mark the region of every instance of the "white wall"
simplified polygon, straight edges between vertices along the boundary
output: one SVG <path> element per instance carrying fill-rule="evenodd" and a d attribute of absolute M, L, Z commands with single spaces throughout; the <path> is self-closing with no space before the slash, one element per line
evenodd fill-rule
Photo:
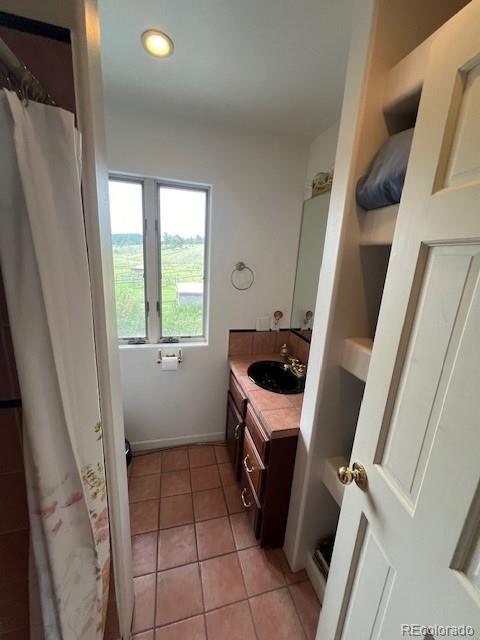
<path fill-rule="evenodd" d="M 306 180 L 307 185 L 311 184 L 313 178 L 319 171 L 328 171 L 334 167 L 339 127 L 340 122 L 337 121 L 317 136 L 313 141 L 310 146 L 307 163 Z M 308 198 L 310 195 L 310 190 L 308 190 Z"/>
<path fill-rule="evenodd" d="M 227 383 L 227 342 L 229 328 L 253 328 L 257 317 L 281 309 L 284 313 L 283 326 L 289 326 L 307 158 L 308 145 L 257 133 L 217 128 L 151 112 L 139 113 L 137 108 L 110 103 L 107 98 L 106 115 L 109 168 L 116 171 L 212 184 L 209 346 L 187 346 L 184 350 L 184 361 L 176 372 L 162 372 L 156 362 L 155 346 L 122 347 L 120 355 L 123 385 L 126 435 L 138 448 L 163 446 L 223 437 Z M 255 272 L 255 283 L 248 292 L 238 292 L 230 285 L 230 275 L 235 262 L 244 260 Z"/>

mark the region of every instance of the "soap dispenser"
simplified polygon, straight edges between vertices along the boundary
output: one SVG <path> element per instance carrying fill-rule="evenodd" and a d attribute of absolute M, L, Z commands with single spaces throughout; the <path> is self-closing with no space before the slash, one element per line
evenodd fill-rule
<path fill-rule="evenodd" d="M 280 355 L 285 362 L 286 362 L 289 354 L 287 344 L 283 344 L 280 349 Z"/>

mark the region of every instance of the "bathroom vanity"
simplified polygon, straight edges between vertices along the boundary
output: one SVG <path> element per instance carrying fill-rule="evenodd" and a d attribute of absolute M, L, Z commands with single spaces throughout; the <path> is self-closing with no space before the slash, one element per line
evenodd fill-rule
<path fill-rule="evenodd" d="M 229 338 L 230 375 L 227 408 L 226 439 L 230 456 L 240 487 L 243 506 L 250 515 L 252 526 L 261 545 L 275 547 L 283 545 L 286 527 L 299 430 L 303 393 L 297 385 L 304 382 L 309 354 L 311 333 L 328 216 L 330 193 L 326 192 L 305 201 L 302 217 L 302 226 L 298 254 L 290 329 L 267 331 L 231 330 Z M 283 347 L 294 360 L 288 364 L 286 372 L 280 353 Z"/>
<path fill-rule="evenodd" d="M 249 515 L 255 534 L 262 546 L 278 547 L 283 546 L 299 430 L 303 393 L 274 393 L 261 388 L 250 379 L 247 372 L 252 363 L 264 360 L 279 361 L 279 356 L 270 354 L 230 355 L 230 373 L 227 409 L 226 439 L 231 460 L 240 484 L 243 506 Z"/>

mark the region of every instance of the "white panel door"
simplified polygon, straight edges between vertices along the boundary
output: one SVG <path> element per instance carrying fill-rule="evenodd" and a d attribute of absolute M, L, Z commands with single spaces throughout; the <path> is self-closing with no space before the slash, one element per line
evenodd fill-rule
<path fill-rule="evenodd" d="M 352 483 L 345 491 L 330 574 L 316 640 L 350 640 L 455 637 L 454 629 L 446 632 L 439 625 L 466 625 L 475 629 L 472 637 L 480 638 L 480 0 L 474 0 L 445 26 L 434 43 L 422 97 L 372 356 L 351 462 L 360 462 L 366 469 L 369 485 L 363 490 Z"/>

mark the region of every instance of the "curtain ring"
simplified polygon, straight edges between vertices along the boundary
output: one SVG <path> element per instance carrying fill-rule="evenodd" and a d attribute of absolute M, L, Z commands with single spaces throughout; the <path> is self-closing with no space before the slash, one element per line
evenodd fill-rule
<path fill-rule="evenodd" d="M 231 274 L 231 283 L 234 288 L 241 291 L 247 290 L 253 285 L 255 277 L 253 270 L 249 267 L 243 262 L 239 260 L 236 264 Z M 236 274 L 241 273 L 246 273 L 247 277 L 246 281 L 242 283 L 236 282 L 237 277 Z"/>

